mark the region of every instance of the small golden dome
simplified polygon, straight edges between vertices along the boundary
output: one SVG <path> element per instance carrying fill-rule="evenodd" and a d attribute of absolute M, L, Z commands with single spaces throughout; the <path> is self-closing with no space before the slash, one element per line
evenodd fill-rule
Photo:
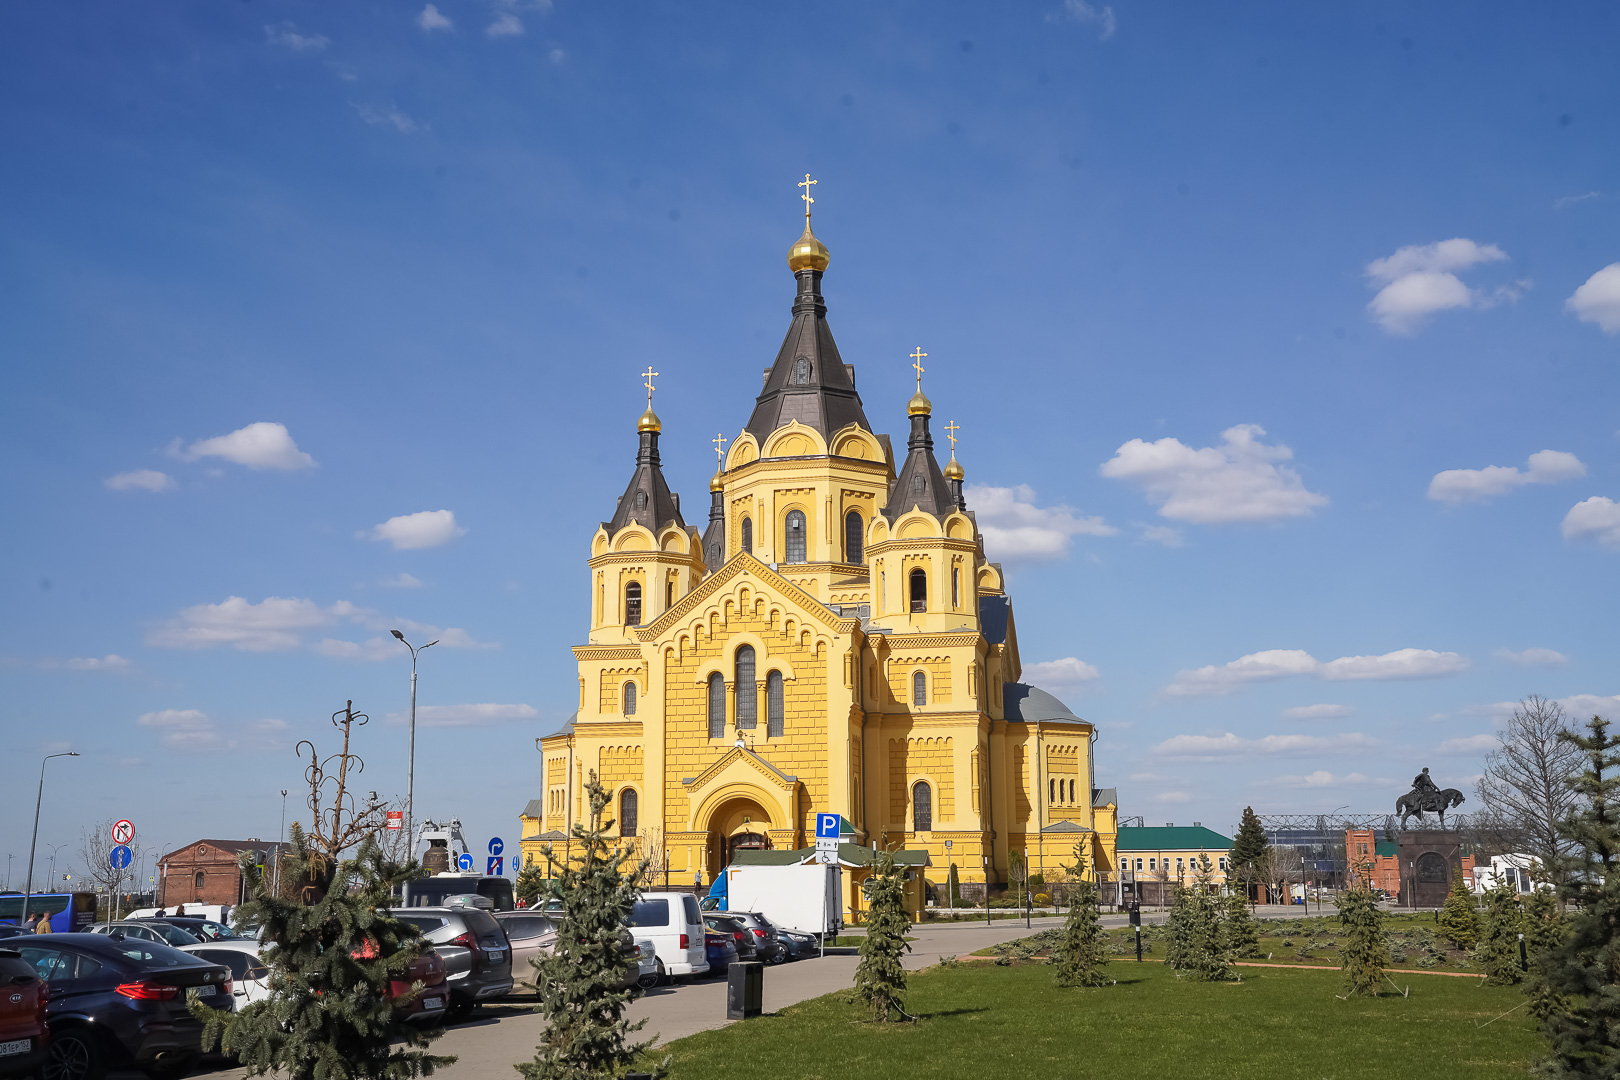
<path fill-rule="evenodd" d="M 826 271 L 830 258 L 830 253 L 824 244 L 813 235 L 807 216 L 805 229 L 800 238 L 794 242 L 788 257 L 788 264 L 795 273 L 803 269 Z"/>
<path fill-rule="evenodd" d="M 722 491 L 724 484 L 721 471 L 719 469 L 710 480 L 709 490 L 713 493 Z"/>
<path fill-rule="evenodd" d="M 661 421 L 654 411 L 649 407 L 640 417 L 637 424 L 637 432 L 661 432 Z"/>
<path fill-rule="evenodd" d="M 965 475 L 965 470 L 953 456 L 943 470 L 945 476 L 948 480 L 959 481 L 963 479 Z"/>
<path fill-rule="evenodd" d="M 907 411 L 909 416 L 931 415 L 931 402 L 919 389 L 908 402 Z"/>

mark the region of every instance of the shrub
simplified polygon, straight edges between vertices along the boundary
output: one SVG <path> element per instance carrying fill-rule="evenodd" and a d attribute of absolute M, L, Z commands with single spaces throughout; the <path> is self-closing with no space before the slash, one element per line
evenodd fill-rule
<path fill-rule="evenodd" d="M 1043 892 L 1034 894 L 1033 898 L 1035 906 L 1051 906 L 1051 896 Z"/>

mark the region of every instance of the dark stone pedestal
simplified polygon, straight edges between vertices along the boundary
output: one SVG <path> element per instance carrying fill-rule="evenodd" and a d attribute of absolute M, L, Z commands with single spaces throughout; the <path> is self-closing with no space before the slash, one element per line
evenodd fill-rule
<path fill-rule="evenodd" d="M 1461 834 L 1447 830 L 1418 829 L 1401 832 L 1397 838 L 1397 853 L 1400 876 L 1399 906 L 1421 908 L 1442 906 L 1450 889 L 1453 877 L 1460 872 Z"/>

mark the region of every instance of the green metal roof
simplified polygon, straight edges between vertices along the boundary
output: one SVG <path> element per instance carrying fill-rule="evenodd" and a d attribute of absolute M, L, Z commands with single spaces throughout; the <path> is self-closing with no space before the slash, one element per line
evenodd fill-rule
<path fill-rule="evenodd" d="M 1184 826 L 1142 827 L 1129 826 L 1118 828 L 1117 851 L 1199 850 L 1228 851 L 1234 843 L 1231 839 L 1203 826 Z"/>
<path fill-rule="evenodd" d="M 815 854 L 816 848 L 809 847 L 795 850 L 757 850 L 745 849 L 736 851 L 731 865 L 749 865 L 758 866 L 791 865 L 802 863 Z M 846 843 L 839 843 L 839 859 L 843 863 L 855 866 L 868 866 L 874 861 L 875 853 L 866 846 Z M 926 850 L 901 849 L 893 852 L 896 863 L 902 866 L 929 866 L 929 856 Z"/>
<path fill-rule="evenodd" d="M 1375 844 L 1375 854 L 1379 857 L 1392 857 L 1397 855 L 1398 849 L 1397 843 L 1393 841 L 1377 841 Z"/>

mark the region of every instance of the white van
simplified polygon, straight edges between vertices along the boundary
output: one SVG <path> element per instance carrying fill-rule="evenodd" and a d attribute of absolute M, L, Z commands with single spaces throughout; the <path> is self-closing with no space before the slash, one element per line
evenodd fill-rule
<path fill-rule="evenodd" d="M 652 942 L 656 953 L 659 979 L 703 974 L 709 970 L 705 948 L 706 932 L 696 898 L 690 894 L 674 892 L 647 892 L 634 904 L 629 923 L 635 938 Z"/>

